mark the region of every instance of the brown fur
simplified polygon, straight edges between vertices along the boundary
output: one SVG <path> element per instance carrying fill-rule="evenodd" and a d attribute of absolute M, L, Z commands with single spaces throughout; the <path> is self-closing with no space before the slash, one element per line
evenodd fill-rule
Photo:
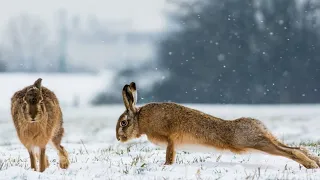
<path fill-rule="evenodd" d="M 320 164 L 320 160 L 318 156 L 313 155 L 306 149 L 302 147 L 290 147 L 285 145 L 275 138 L 262 122 L 258 120 L 250 118 L 240 118 L 233 120 L 224 120 L 207 114 L 200 111 L 183 106 L 175 103 L 150 103 L 140 107 L 136 107 L 136 90 L 135 83 L 133 82 L 129 85 L 125 85 L 122 93 L 126 111 L 120 116 L 116 126 L 116 136 L 119 141 L 125 142 L 131 139 L 140 137 L 141 135 L 145 134 L 149 140 L 155 144 L 163 144 L 167 146 L 166 155 L 166 160 L 165 165 L 173 164 L 175 160 L 175 149 L 182 145 L 201 145 L 216 148 L 222 150 L 229 150 L 235 153 L 243 153 L 252 150 L 262 151 L 274 155 L 283 156 L 291 159 L 301 164 L 307 168 L 319 168 Z"/>
<path fill-rule="evenodd" d="M 29 153 L 31 166 L 32 169 L 37 170 L 36 165 L 36 160 L 39 159 L 39 171 L 42 172 L 49 166 L 48 158 L 45 154 L 46 146 L 50 141 L 58 152 L 60 160 L 60 167 L 66 169 L 69 165 L 68 154 L 62 145 L 61 147 L 61 140 L 64 133 L 62 114 L 58 99 L 54 93 L 45 87 L 41 86 L 42 79 L 40 77 L 34 84 L 26 87 L 16 92 L 11 99 L 11 114 L 17 134 L 22 144 L 25 146 Z M 35 152 L 37 148 L 39 152 Z"/>

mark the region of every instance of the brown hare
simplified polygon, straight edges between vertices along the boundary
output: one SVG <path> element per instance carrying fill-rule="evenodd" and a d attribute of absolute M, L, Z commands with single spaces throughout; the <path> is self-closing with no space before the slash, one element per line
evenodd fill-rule
<path fill-rule="evenodd" d="M 68 154 L 61 144 L 61 140 L 64 133 L 62 114 L 58 100 L 54 93 L 41 85 L 42 79 L 40 78 L 35 81 L 33 85 L 28 86 L 16 92 L 11 99 L 11 113 L 16 131 L 21 143 L 25 146 L 29 153 L 31 165 L 31 169 L 37 170 L 36 165 L 36 160 L 39 159 L 39 171 L 43 172 L 49 165 L 48 157 L 45 155 L 46 149 L 46 145 L 50 142 L 58 152 L 60 162 L 60 167 L 64 169 L 68 168 L 69 165 Z"/>
<path fill-rule="evenodd" d="M 125 112 L 119 117 L 116 127 L 116 137 L 118 141 L 125 142 L 134 138 L 139 138 L 144 133 L 150 141 L 158 145 L 162 144 L 166 145 L 166 158 L 165 165 L 173 164 L 175 160 L 176 149 L 184 145 L 199 145 L 216 148 L 222 150 L 229 150 L 235 153 L 243 153 L 252 150 L 256 150 L 279 156 L 289 158 L 301 164 L 307 168 L 319 168 L 320 164 L 320 158 L 310 153 L 306 148 L 300 147 L 290 147 L 280 142 L 264 125 L 261 121 L 250 118 L 241 118 L 233 120 L 224 120 L 184 106 L 174 103 L 150 103 L 140 107 L 136 107 L 137 97 L 136 86 L 133 81 L 131 84 L 123 87 L 122 93 L 124 104 L 126 108 Z"/>

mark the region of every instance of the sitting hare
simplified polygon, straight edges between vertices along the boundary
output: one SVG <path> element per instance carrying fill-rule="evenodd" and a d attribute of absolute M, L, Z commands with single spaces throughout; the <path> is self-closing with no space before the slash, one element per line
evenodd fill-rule
<path fill-rule="evenodd" d="M 250 118 L 241 118 L 229 121 L 218 118 L 204 113 L 197 110 L 182 106 L 175 103 L 150 103 L 140 107 L 136 107 L 137 98 L 136 91 L 136 86 L 133 81 L 131 84 L 123 87 L 122 93 L 124 104 L 126 108 L 125 112 L 119 117 L 116 127 L 116 137 L 118 141 L 125 142 L 131 139 L 140 137 L 141 135 L 145 134 L 149 140 L 155 144 L 162 144 L 166 145 L 166 158 L 165 165 L 173 164 L 175 160 L 175 150 L 183 145 L 200 145 L 215 148 L 222 150 L 229 150 L 235 153 L 240 153 L 252 150 L 257 150 L 274 155 L 281 156 L 292 159 L 307 168 L 319 168 L 320 164 L 320 158 L 310 153 L 306 148 L 300 147 L 290 147 L 278 141 L 272 133 L 258 120 Z"/>
<path fill-rule="evenodd" d="M 25 87 L 21 90 L 16 92 L 11 99 L 11 113 L 16 131 L 21 143 L 25 146 L 29 153 L 31 165 L 32 169 L 36 170 L 36 161 L 38 158 L 40 166 L 39 171 L 42 172 L 50 165 L 47 156 L 45 155 L 46 147 L 49 141 L 58 152 L 60 160 L 60 167 L 66 169 L 69 165 L 68 154 L 61 144 L 61 140 L 64 133 L 62 114 L 58 100 L 54 93 L 41 85 L 42 79 L 40 78 L 35 81 L 33 85 Z"/>

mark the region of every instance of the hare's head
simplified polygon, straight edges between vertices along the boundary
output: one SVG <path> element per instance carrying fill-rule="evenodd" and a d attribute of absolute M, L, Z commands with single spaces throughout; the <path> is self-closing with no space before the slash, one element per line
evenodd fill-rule
<path fill-rule="evenodd" d="M 42 79 L 40 78 L 36 80 L 33 85 L 28 88 L 23 98 L 24 105 L 23 108 L 24 116 L 27 121 L 32 122 L 37 122 L 41 120 L 43 115 L 44 110 L 44 106 L 42 106 L 43 97 L 42 96 L 42 89 L 41 85 Z"/>
<path fill-rule="evenodd" d="M 129 86 L 126 84 L 123 88 L 122 93 L 124 104 L 126 108 L 125 112 L 119 117 L 116 127 L 116 137 L 118 141 L 125 142 L 131 139 L 135 138 L 139 136 L 138 117 L 138 109 L 136 106 L 137 99 L 137 95 L 136 86 L 134 82 L 131 82 Z"/>

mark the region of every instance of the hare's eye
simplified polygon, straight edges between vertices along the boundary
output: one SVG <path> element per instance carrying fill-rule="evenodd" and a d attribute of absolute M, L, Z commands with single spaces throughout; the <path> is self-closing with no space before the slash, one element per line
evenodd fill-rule
<path fill-rule="evenodd" d="M 128 123 L 127 120 L 122 120 L 120 123 L 121 128 L 122 127 L 127 126 Z"/>

